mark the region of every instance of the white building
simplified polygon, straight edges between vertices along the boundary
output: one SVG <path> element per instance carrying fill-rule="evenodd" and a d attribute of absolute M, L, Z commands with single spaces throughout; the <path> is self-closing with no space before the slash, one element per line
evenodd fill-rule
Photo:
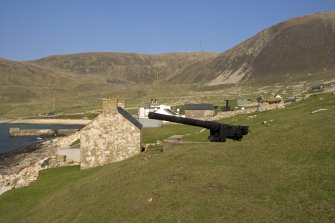
<path fill-rule="evenodd" d="M 179 114 L 171 110 L 171 106 L 165 105 L 160 105 L 157 103 L 157 99 L 152 99 L 150 104 L 149 104 L 145 106 L 140 106 L 138 110 L 138 117 L 141 118 L 147 118 L 150 111 L 151 112 L 155 112 L 161 114 L 175 116 L 179 116 Z"/>
<path fill-rule="evenodd" d="M 140 106 L 138 110 L 138 120 L 145 128 L 156 127 L 160 127 L 162 123 L 162 121 L 161 120 L 157 120 L 149 119 L 148 116 L 149 112 L 155 112 L 161 114 L 175 116 L 179 116 L 179 114 L 171 110 L 171 106 L 165 105 L 160 105 L 157 103 L 157 99 L 153 100 L 152 98 L 151 103 L 150 103 L 144 106 Z"/>

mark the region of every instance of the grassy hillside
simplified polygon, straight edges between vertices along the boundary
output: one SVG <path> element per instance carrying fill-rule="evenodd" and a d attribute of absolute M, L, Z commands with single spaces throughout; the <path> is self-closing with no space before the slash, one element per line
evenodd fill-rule
<path fill-rule="evenodd" d="M 191 67 L 213 58 L 218 54 L 212 53 L 173 53 L 153 55 L 146 54 L 124 53 L 116 53 L 106 52 L 104 53 L 86 53 L 65 55 L 51 56 L 30 62 L 32 63 L 81 75 L 96 75 L 104 77 L 107 82 L 114 83 L 135 83 L 148 84 L 164 82 L 169 78 L 182 73 Z"/>
<path fill-rule="evenodd" d="M 125 83 L 110 83 L 106 82 L 106 77 L 102 75 L 80 75 L 64 70 L 53 68 L 44 67 L 35 63 L 17 62 L 0 59 L 0 74 L 1 78 L 0 91 L 0 116 L 23 116 L 49 112 L 53 109 L 54 104 L 56 113 L 73 113 L 101 109 L 101 99 L 107 97 L 116 97 L 122 100 L 126 100 L 132 104 L 137 105 L 142 98 L 147 96 L 149 98 L 169 95 L 174 96 L 178 86 L 173 86 L 162 89 L 162 86 Z M 183 86 L 183 90 L 189 88 Z M 180 96 L 184 95 L 178 91 Z"/>
<path fill-rule="evenodd" d="M 94 88 L 97 84 L 104 93 L 104 88 L 98 85 L 99 81 L 93 78 L 83 77 L 49 68 L 42 67 L 38 65 L 21 62 L 17 62 L 0 59 L 0 74 L 1 78 L 0 91 L 0 115 L 22 115 L 47 112 L 51 110 L 53 101 L 55 101 L 56 105 L 61 107 L 64 102 L 71 105 L 77 106 L 79 105 L 70 101 L 80 98 L 83 95 L 92 95 L 92 91 L 97 92 Z M 91 89 L 83 90 L 79 88 L 86 85 L 89 84 Z"/>
<path fill-rule="evenodd" d="M 335 218 L 335 150 L 335 120 L 335 96 L 326 94 L 315 96 L 290 106 L 285 109 L 260 113 L 256 117 L 240 116 L 222 121 L 229 123 L 249 125 L 252 132 L 240 142 L 214 143 L 196 143 L 180 145 L 170 151 L 161 153 L 157 150 L 148 151 L 125 161 L 106 166 L 80 171 L 78 167 L 69 167 L 46 170 L 42 172 L 38 180 L 28 187 L 12 190 L 0 196 L 0 222 L 334 222 Z M 185 127 L 181 125 L 169 125 L 160 129 L 144 131 L 144 140 L 148 142 L 162 139 L 176 133 L 188 134 L 187 140 L 206 141 L 207 132 L 200 132 L 200 128 Z M 313 114 L 310 112 L 323 107 L 328 110 Z M 270 127 L 260 123 L 268 120 Z"/>
<path fill-rule="evenodd" d="M 100 109 L 101 105 L 100 99 L 106 97 L 116 97 L 136 105 L 151 98 L 178 96 L 183 96 L 191 86 L 164 85 L 160 83 L 165 81 L 169 77 L 176 75 L 192 66 L 217 55 L 213 53 L 177 53 L 154 55 L 148 55 L 117 53 L 84 53 L 82 54 L 52 56 L 35 61 L 27 62 L 16 62 L 3 59 L 0 58 L 0 74 L 1 78 L 0 93 L 0 116 L 22 116 L 48 112 L 53 109 L 53 103 L 56 107 L 56 112 L 62 112 L 69 113 Z"/>

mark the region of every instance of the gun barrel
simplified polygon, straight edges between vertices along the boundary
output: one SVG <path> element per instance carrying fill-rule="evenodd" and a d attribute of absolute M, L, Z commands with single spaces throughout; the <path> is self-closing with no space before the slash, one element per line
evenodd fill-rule
<path fill-rule="evenodd" d="M 165 115 L 153 112 L 149 112 L 148 117 L 151 119 L 161 120 L 184 124 L 189 125 L 206 128 L 207 129 L 215 129 L 219 128 L 220 124 L 216 122 L 206 121 L 188 118 L 179 117 L 167 115 Z"/>
<path fill-rule="evenodd" d="M 248 134 L 249 131 L 248 126 L 238 126 L 221 123 L 216 122 L 199 120 L 195 119 L 178 117 L 160 114 L 158 113 L 150 112 L 147 116 L 151 119 L 163 120 L 178 123 L 205 128 L 210 130 L 210 136 L 207 138 L 212 142 L 225 142 L 226 138 L 240 141 L 243 137 L 243 136 Z"/>

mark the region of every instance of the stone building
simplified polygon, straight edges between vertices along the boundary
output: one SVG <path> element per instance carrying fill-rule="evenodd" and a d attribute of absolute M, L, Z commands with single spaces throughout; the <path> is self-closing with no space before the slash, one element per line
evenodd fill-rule
<path fill-rule="evenodd" d="M 81 130 L 80 143 L 80 164 L 82 169 L 103 165 L 124 160 L 141 152 L 141 131 L 142 125 L 126 111 L 122 108 L 118 107 L 118 103 L 117 99 L 105 99 L 103 102 L 103 112 L 90 123 Z"/>
<path fill-rule="evenodd" d="M 210 104 L 185 104 L 185 117 L 190 118 L 194 118 L 209 117 L 214 116 L 214 106 Z"/>

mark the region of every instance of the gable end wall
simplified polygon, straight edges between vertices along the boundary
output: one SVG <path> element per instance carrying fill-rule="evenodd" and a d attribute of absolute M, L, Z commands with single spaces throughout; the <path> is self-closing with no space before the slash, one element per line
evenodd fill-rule
<path fill-rule="evenodd" d="M 88 125 L 81 130 L 81 150 L 80 148 L 81 166 L 82 169 L 103 165 L 123 160 L 140 153 L 141 141 L 141 131 L 135 126 L 120 114 L 102 113 Z"/>

